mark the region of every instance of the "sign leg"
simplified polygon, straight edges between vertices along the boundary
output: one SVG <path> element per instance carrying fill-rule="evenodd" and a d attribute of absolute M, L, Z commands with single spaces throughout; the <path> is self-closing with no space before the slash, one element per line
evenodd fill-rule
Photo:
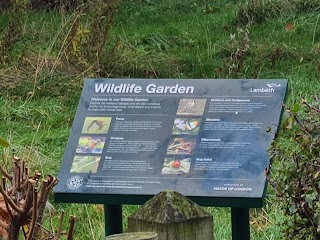
<path fill-rule="evenodd" d="M 249 208 L 231 208 L 232 229 L 232 240 L 250 240 L 250 234 L 249 215 Z"/>
<path fill-rule="evenodd" d="M 106 204 L 104 205 L 105 223 L 105 235 L 108 236 L 114 234 L 122 233 L 123 231 L 122 211 L 122 205 Z"/>

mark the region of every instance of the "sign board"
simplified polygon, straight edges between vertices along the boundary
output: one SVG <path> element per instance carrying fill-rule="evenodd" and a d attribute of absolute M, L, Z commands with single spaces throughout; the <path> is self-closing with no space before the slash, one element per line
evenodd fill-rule
<path fill-rule="evenodd" d="M 54 190 L 56 202 L 80 202 L 118 204 L 141 204 L 149 198 L 163 190 L 170 189 L 177 191 L 202 205 L 213 206 L 246 207 L 262 207 L 266 183 L 265 170 L 269 168 L 269 158 L 267 150 L 279 125 L 282 104 L 286 94 L 287 80 L 237 80 L 189 79 L 86 79 L 59 175 L 60 182 Z"/>

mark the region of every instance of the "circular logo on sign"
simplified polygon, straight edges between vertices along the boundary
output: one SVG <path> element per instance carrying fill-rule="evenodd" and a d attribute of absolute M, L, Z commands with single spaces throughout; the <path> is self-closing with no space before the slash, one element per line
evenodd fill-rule
<path fill-rule="evenodd" d="M 76 190 L 80 188 L 83 184 L 84 181 L 82 177 L 80 176 L 74 176 L 70 178 L 67 181 L 67 188 L 71 190 Z"/>

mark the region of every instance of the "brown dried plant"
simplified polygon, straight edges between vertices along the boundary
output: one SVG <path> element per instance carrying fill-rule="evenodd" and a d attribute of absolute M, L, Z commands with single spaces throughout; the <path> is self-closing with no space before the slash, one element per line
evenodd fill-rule
<path fill-rule="evenodd" d="M 17 157 L 14 157 L 13 162 L 13 169 L 11 174 L 0 166 L 0 172 L 2 175 L 2 182 L 0 188 L 0 237 L 11 240 L 18 240 L 20 236 L 23 232 L 24 239 L 30 240 L 41 239 L 59 239 L 61 235 L 62 222 L 64 214 L 63 212 L 60 216 L 59 226 L 56 235 L 52 233 L 43 226 L 44 214 L 48 199 L 49 194 L 54 187 L 58 183 L 58 179 L 52 175 L 48 175 L 45 179 L 41 179 L 41 175 L 37 170 L 32 174 L 24 161 Z M 68 239 L 73 239 L 75 217 L 72 216 L 70 220 L 70 228 L 68 234 Z"/>
<path fill-rule="evenodd" d="M 102 1 L 94 0 L 80 5 L 76 10 L 70 27 L 61 47 L 60 52 L 61 54 L 59 58 L 65 59 L 68 63 L 77 67 L 82 71 L 91 73 L 97 75 L 102 71 L 104 60 L 106 59 L 110 60 L 118 43 L 113 43 L 111 48 L 106 47 L 109 42 L 110 33 L 113 22 L 117 12 L 117 7 L 120 0 Z"/>

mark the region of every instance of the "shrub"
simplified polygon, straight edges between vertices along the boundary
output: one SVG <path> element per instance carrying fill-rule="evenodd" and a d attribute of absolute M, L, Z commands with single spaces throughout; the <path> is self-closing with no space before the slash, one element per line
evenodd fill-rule
<path fill-rule="evenodd" d="M 32 10 L 36 10 L 41 11 L 46 10 L 46 11 L 55 9 L 59 9 L 63 8 L 70 9 L 75 8 L 80 5 L 87 1 L 85 0 L 0 0 L 0 12 L 3 11 L 7 10 L 11 8 L 15 8 L 18 5 L 23 6 L 27 9 Z"/>
<path fill-rule="evenodd" d="M 284 210 L 288 217 L 284 223 L 284 232 L 287 239 L 310 239 L 311 235 L 316 240 L 320 239 L 320 187 L 319 183 L 320 177 L 320 102 L 316 95 L 313 100 L 308 101 L 303 98 L 300 104 L 294 104 L 291 109 L 285 107 L 285 117 L 283 127 L 283 134 L 280 139 L 273 144 L 271 151 L 273 155 L 272 159 L 278 161 L 274 170 L 273 176 L 270 182 L 274 187 Z"/>
<path fill-rule="evenodd" d="M 44 222 L 48 221 L 52 224 L 55 209 L 48 201 L 49 195 L 54 187 L 58 183 L 59 179 L 51 175 L 47 175 L 46 178 L 41 178 L 41 174 L 36 170 L 32 173 L 29 168 L 27 162 L 17 157 L 7 159 L 8 155 L 3 153 L 2 159 L 2 163 L 0 167 L 0 173 L 2 178 L 0 186 L 0 239 L 19 240 L 24 234 L 24 239 L 36 240 L 37 239 L 62 239 L 66 233 L 62 231 L 62 226 L 64 215 L 64 211 L 60 214 L 59 225 L 57 231 L 49 230 L 45 227 Z M 72 240 L 74 236 L 74 232 L 75 216 L 70 216 L 68 235 L 68 239 Z M 0 148 L 9 148 L 9 142 L 0 136 Z M 5 168 L 6 162 L 10 162 L 11 170 Z"/>

